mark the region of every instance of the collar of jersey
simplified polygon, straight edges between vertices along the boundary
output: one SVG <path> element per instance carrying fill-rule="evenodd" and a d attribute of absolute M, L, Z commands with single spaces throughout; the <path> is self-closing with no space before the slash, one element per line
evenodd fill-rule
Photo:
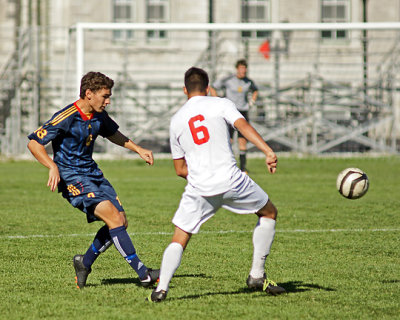
<path fill-rule="evenodd" d="M 75 101 L 74 104 L 74 105 L 77 109 L 80 114 L 82 119 L 85 121 L 91 120 L 93 118 L 94 114 L 92 112 L 89 116 L 82 111 L 78 106 Z"/>

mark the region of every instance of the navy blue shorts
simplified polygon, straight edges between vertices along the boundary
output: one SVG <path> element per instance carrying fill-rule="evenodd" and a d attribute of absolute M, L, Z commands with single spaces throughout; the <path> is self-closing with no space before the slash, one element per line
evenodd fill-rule
<path fill-rule="evenodd" d="M 229 125 L 229 130 L 230 138 L 232 139 L 234 135 L 234 132 L 237 131 L 238 133 L 238 137 L 244 138 L 244 137 L 240 132 L 240 131 L 235 129 L 234 127 L 230 126 Z M 244 117 L 247 121 L 249 121 L 248 112 L 249 111 L 239 111 Z"/>
<path fill-rule="evenodd" d="M 73 170 L 63 171 L 61 180 L 58 186 L 58 191 L 62 193 L 63 197 L 69 201 L 73 207 L 77 208 L 86 213 L 88 223 L 99 220 L 94 214 L 94 210 L 97 204 L 103 201 L 107 200 L 111 201 L 116 208 L 122 213 L 124 210 L 114 189 L 107 179 L 103 175 L 99 169 L 95 174 L 76 174 Z"/>

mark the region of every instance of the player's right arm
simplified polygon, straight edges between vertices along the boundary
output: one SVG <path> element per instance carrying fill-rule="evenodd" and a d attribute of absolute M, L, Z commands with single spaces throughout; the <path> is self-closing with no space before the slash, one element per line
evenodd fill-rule
<path fill-rule="evenodd" d="M 185 179 L 187 178 L 188 172 L 187 164 L 185 158 L 182 158 L 178 159 L 173 159 L 173 161 L 175 169 L 177 175 Z"/>
<path fill-rule="evenodd" d="M 47 184 L 48 187 L 50 187 L 51 191 L 55 191 L 57 186 L 60 181 L 60 176 L 58 168 L 54 161 L 49 157 L 45 149 L 45 147 L 35 140 L 33 139 L 29 141 L 29 142 L 27 147 L 36 159 L 43 165 L 49 169 L 49 178 Z"/>
<path fill-rule="evenodd" d="M 239 130 L 246 139 L 252 143 L 261 151 L 265 154 L 266 158 L 266 164 L 270 173 L 275 173 L 277 165 L 277 159 L 276 155 L 272 149 L 268 145 L 259 134 L 244 118 L 240 118 L 234 122 L 234 126 Z"/>

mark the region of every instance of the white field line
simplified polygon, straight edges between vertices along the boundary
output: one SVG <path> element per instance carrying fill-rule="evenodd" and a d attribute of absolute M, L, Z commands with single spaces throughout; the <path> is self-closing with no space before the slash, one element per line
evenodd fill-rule
<path fill-rule="evenodd" d="M 373 232 L 399 232 L 400 228 L 377 228 L 375 229 L 311 229 L 291 229 L 276 230 L 277 233 L 331 233 L 346 232 L 350 233 Z M 59 238 L 82 237 L 93 237 L 96 233 L 91 233 L 87 234 L 69 234 L 47 235 L 6 235 L 0 236 L 0 239 L 21 239 L 44 238 Z M 200 234 L 218 234 L 241 233 L 252 233 L 253 231 L 221 230 L 219 231 L 201 231 Z M 128 233 L 132 236 L 153 235 L 172 235 L 174 232 L 139 232 L 137 233 Z"/>

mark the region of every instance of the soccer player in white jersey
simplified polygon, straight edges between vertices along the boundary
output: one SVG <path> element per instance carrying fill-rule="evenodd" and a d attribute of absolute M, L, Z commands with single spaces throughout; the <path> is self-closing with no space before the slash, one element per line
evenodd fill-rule
<path fill-rule="evenodd" d="M 209 81 L 207 73 L 201 69 L 193 67 L 185 72 L 185 84 L 184 91 L 189 99 L 172 118 L 170 126 L 170 143 L 175 170 L 177 175 L 187 179 L 187 184 L 178 208 L 172 221 L 175 226 L 175 231 L 171 242 L 164 252 L 161 266 L 159 283 L 148 298 L 149 301 L 158 302 L 162 301 L 166 298 L 170 282 L 181 261 L 182 254 L 192 235 L 198 233 L 201 225 L 213 216 L 221 206 L 237 214 L 256 214 L 259 218 L 253 234 L 254 249 L 252 266 L 247 281 L 248 287 L 257 290 L 262 290 L 274 295 L 286 292 L 284 288 L 267 279 L 265 272 L 265 262 L 274 239 L 277 210 L 264 191 L 246 174 L 237 167 L 231 146 L 228 125 L 235 127 L 266 156 L 266 164 L 270 173 L 275 173 L 277 164 L 277 157 L 273 151 L 256 131 L 244 118 L 235 107 L 234 103 L 225 98 L 207 96 L 209 91 Z"/>

